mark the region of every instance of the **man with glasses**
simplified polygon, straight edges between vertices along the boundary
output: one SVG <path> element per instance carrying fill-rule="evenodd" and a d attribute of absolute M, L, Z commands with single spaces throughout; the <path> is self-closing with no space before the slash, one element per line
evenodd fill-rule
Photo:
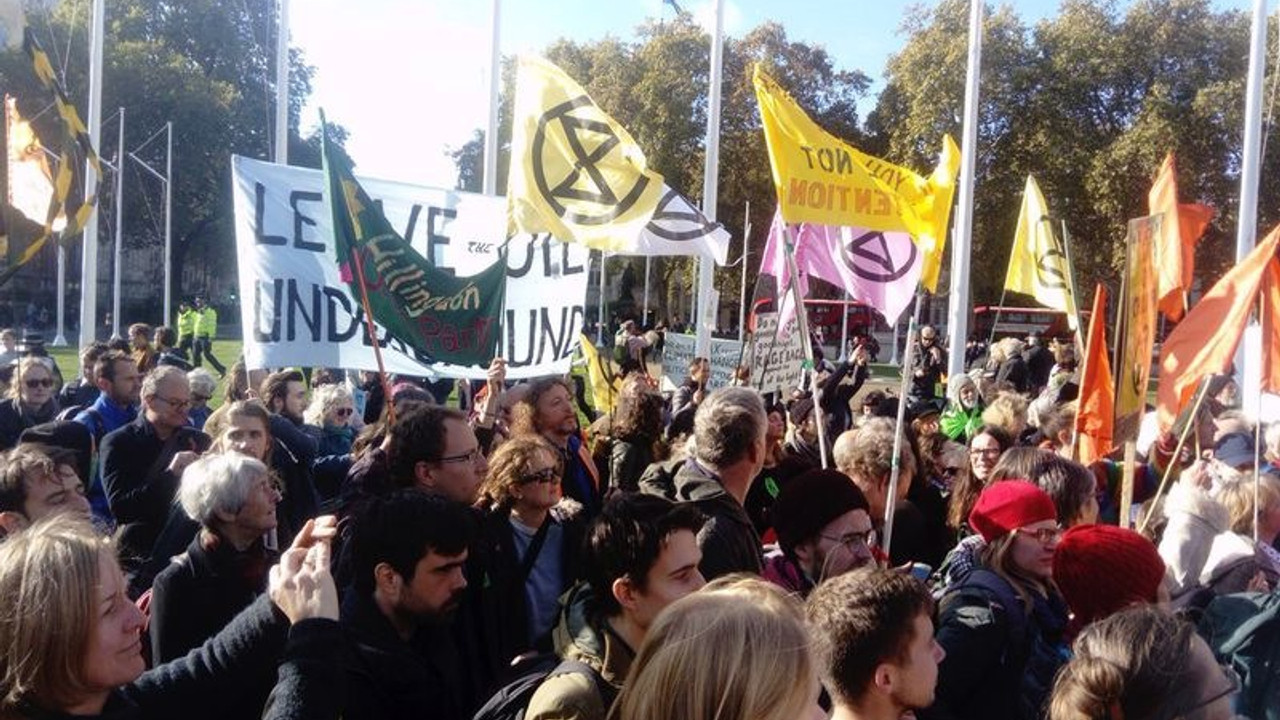
<path fill-rule="evenodd" d="M 834 470 L 814 469 L 801 474 L 785 485 L 776 500 L 771 513 L 781 552 L 766 561 L 764 578 L 804 598 L 824 580 L 873 563 L 876 538 L 867 500 L 857 486 L 843 473 Z"/>
<path fill-rule="evenodd" d="M 156 539 L 168 517 L 183 469 L 209 448 L 212 440 L 204 433 L 190 427 L 187 412 L 191 403 L 187 376 L 178 368 L 167 366 L 158 368 L 144 377 L 141 389 L 142 411 L 135 421 L 106 435 L 102 442 L 101 453 L 102 478 L 111 512 L 121 529 L 119 540 L 122 563 L 126 568 L 137 567 L 136 561 L 148 559 Z"/>
<path fill-rule="evenodd" d="M 461 411 L 434 405 L 421 405 L 411 409 L 397 421 L 388 452 L 392 484 L 401 488 L 415 487 L 442 495 L 454 501 L 468 505 L 475 503 L 482 482 L 488 470 L 488 464 L 475 434 Z"/>

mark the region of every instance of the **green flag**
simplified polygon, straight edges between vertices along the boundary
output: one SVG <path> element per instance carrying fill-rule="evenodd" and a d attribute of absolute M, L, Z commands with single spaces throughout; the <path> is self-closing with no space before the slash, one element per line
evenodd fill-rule
<path fill-rule="evenodd" d="M 380 210 L 360 186 L 344 153 L 334 151 L 325 128 L 322 157 L 326 181 L 325 200 L 331 210 L 339 271 L 358 301 L 365 304 L 374 321 L 412 348 L 428 362 L 485 366 L 493 359 L 499 338 L 499 322 L 504 300 L 506 273 L 505 249 L 496 263 L 475 276 L 457 277 L 432 265 L 397 234 Z"/>

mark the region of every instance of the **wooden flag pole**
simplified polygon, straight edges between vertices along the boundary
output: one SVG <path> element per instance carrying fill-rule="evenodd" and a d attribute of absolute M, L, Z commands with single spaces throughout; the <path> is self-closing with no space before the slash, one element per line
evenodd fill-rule
<path fill-rule="evenodd" d="M 388 375 L 385 366 L 370 307 L 360 248 L 353 247 L 351 253 L 357 276 L 361 293 L 361 300 L 367 326 L 367 330 L 370 335 L 381 382 L 384 393 L 388 424 L 395 424 L 395 409 Z"/>
<path fill-rule="evenodd" d="M 1261 418 L 1263 391 L 1263 383 L 1260 376 L 1258 388 L 1258 416 L 1255 420 L 1254 443 L 1254 451 L 1255 455 L 1253 479 L 1253 540 L 1256 545 L 1259 538 L 1259 515 L 1261 462 L 1257 458 L 1258 450 L 1262 448 Z M 1257 295 L 1258 299 L 1258 317 L 1260 341 L 1264 339 L 1263 333 L 1265 329 L 1265 293 L 1260 291 Z"/>
<path fill-rule="evenodd" d="M 824 469 L 829 467 L 829 461 L 826 440 L 825 420 L 822 409 L 822 393 L 817 377 L 817 372 L 807 318 L 807 312 L 803 304 L 803 297 L 800 290 L 798 272 L 794 257 L 794 246 L 789 225 L 783 221 L 785 252 L 793 299 L 796 306 L 797 332 L 801 333 L 814 401 L 813 411 L 817 430 L 821 464 Z"/>
<path fill-rule="evenodd" d="M 1124 462 L 1122 473 L 1121 493 L 1118 522 L 1119 526 L 1127 529 L 1131 527 L 1131 520 L 1133 500 L 1133 492 L 1136 468 L 1136 443 L 1131 440 L 1125 443 Z"/>
<path fill-rule="evenodd" d="M 1182 450 L 1190 433 L 1196 426 L 1200 409 L 1204 399 L 1207 395 L 1208 383 L 1202 382 L 1197 394 L 1196 399 L 1186 425 L 1180 434 L 1179 439 L 1156 493 L 1147 503 L 1149 506 L 1138 528 L 1138 532 L 1145 532 L 1155 510 L 1158 501 L 1164 493 L 1174 468 L 1178 465 Z"/>

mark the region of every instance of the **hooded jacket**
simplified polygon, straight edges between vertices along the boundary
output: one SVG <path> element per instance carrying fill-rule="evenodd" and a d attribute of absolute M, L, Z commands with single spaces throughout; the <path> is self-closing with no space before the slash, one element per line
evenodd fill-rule
<path fill-rule="evenodd" d="M 1168 521 L 1158 549 L 1175 584 L 1172 595 L 1176 597 L 1196 587 L 1207 562 L 1215 537 L 1229 529 L 1229 515 L 1227 509 L 1202 489 L 1179 481 L 1171 487 L 1166 499 L 1163 510 Z"/>
<path fill-rule="evenodd" d="M 972 385 L 977 389 L 975 381 L 966 375 L 960 374 L 949 377 L 947 391 L 948 403 L 939 420 L 940 431 L 950 439 L 959 442 L 967 442 L 983 424 L 982 417 L 984 406 L 980 398 L 975 401 L 973 407 L 966 409 L 960 401 L 959 394 L 964 387 Z"/>
<path fill-rule="evenodd" d="M 590 611 L 593 591 L 586 583 L 578 583 L 563 596 L 560 620 L 552 634 L 556 654 L 564 660 L 575 660 L 589 667 L 597 676 L 593 679 L 578 673 L 557 674 L 547 678 L 532 696 L 524 720 L 605 720 L 613 700 L 622 688 L 635 654 L 633 649 L 603 621 L 592 621 Z M 601 684 L 608 684 L 613 698 L 603 697 L 600 688 Z"/>
<path fill-rule="evenodd" d="M 763 562 L 761 541 L 743 506 L 725 490 L 718 476 L 692 458 L 651 466 L 641 481 L 641 491 L 665 496 L 675 501 L 693 503 L 708 519 L 696 538 L 703 555 L 699 570 L 707 581 L 733 572 L 744 572 L 760 575 L 763 570 Z"/>

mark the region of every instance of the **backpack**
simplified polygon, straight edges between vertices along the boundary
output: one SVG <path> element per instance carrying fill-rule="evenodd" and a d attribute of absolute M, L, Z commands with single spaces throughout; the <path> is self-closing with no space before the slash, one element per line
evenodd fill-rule
<path fill-rule="evenodd" d="M 515 678 L 495 693 L 473 716 L 473 720 L 523 720 L 532 697 L 545 680 L 551 677 L 576 673 L 588 676 L 602 699 L 606 710 L 612 705 L 617 693 L 613 686 L 604 682 L 593 668 L 577 660 L 562 660 L 553 653 L 543 653 L 519 662 L 514 672 Z"/>
<path fill-rule="evenodd" d="M 1210 602 L 1199 621 L 1198 629 L 1219 661 L 1231 666 L 1241 678 L 1241 689 L 1237 699 L 1235 711 L 1238 715 L 1256 720 L 1280 720 L 1280 704 L 1275 701 L 1280 695 L 1280 592 L 1266 593 L 1242 593 L 1220 596 Z"/>

